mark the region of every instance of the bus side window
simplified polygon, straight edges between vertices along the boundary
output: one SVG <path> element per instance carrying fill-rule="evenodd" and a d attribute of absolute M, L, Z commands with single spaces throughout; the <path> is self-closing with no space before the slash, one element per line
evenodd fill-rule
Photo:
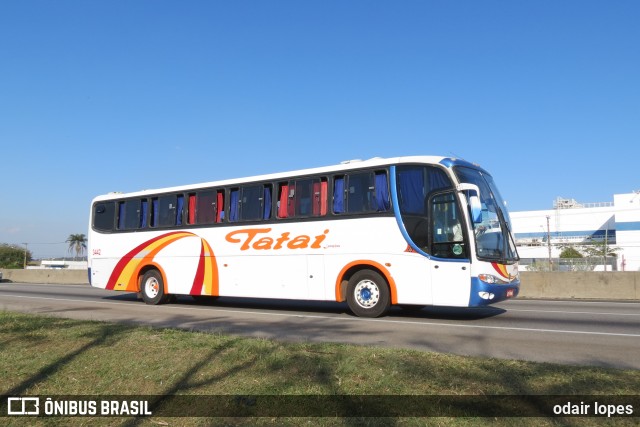
<path fill-rule="evenodd" d="M 114 227 L 116 209 L 115 208 L 116 203 L 112 202 L 102 202 L 95 205 L 94 208 L 93 226 L 96 230 L 103 231 L 112 231 Z"/>
<path fill-rule="evenodd" d="M 313 213 L 312 211 L 313 216 L 325 216 L 327 212 L 327 187 L 328 187 L 326 178 L 322 178 L 319 180 L 315 180 L 313 184 L 313 205 L 312 203 Z"/>
<path fill-rule="evenodd" d="M 263 212 L 262 211 L 262 205 L 263 197 L 262 186 L 241 187 L 240 212 L 239 219 L 245 221 L 258 220 L 262 219 Z"/>
<path fill-rule="evenodd" d="M 296 181 L 295 188 L 296 199 L 295 202 L 295 211 L 294 215 L 298 217 L 308 217 L 312 215 L 314 210 L 314 203 L 315 199 L 313 189 L 314 180 L 310 179 L 305 179 Z"/>
<path fill-rule="evenodd" d="M 348 187 L 346 192 L 347 202 L 347 212 L 352 213 L 361 213 L 373 211 L 373 201 L 375 192 L 375 188 L 373 174 L 369 172 L 359 173 L 349 174 L 347 180 Z"/>
<path fill-rule="evenodd" d="M 170 227 L 177 224 L 176 216 L 177 217 L 177 195 L 158 196 L 157 203 L 157 212 L 156 225 L 159 227 Z"/>
<path fill-rule="evenodd" d="M 216 222 L 216 191 L 202 191 L 197 194 L 195 206 L 195 224 L 211 224 Z"/>
<path fill-rule="evenodd" d="M 135 200 L 118 201 L 118 217 L 117 230 L 134 230 L 141 227 L 142 217 L 141 200 L 137 199 Z"/>
<path fill-rule="evenodd" d="M 271 215 L 271 195 L 272 185 L 254 185 L 232 189 L 230 195 L 230 214 L 229 218 L 230 222 L 241 221 L 257 221 L 270 219 Z"/>

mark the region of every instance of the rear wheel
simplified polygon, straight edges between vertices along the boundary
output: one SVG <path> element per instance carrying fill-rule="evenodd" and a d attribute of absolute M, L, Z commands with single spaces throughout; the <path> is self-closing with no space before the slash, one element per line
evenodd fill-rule
<path fill-rule="evenodd" d="M 141 283 L 141 289 L 142 298 L 146 304 L 153 305 L 163 304 L 169 300 L 169 295 L 165 294 L 164 289 L 164 282 L 162 276 L 159 271 L 154 269 L 146 272 L 143 277 Z"/>
<path fill-rule="evenodd" d="M 369 270 L 361 270 L 353 275 L 348 283 L 347 296 L 347 302 L 352 312 L 359 317 L 379 317 L 386 313 L 390 306 L 390 293 L 388 284 L 384 277 L 375 271 Z"/>

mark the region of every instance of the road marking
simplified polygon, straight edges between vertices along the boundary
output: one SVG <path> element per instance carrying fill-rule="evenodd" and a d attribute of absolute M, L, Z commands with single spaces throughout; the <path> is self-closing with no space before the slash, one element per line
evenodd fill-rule
<path fill-rule="evenodd" d="M 628 301 L 599 301 L 577 300 L 557 300 L 535 299 L 515 299 L 513 300 L 505 301 L 497 304 L 499 305 L 526 304 L 532 302 L 543 302 L 546 304 L 573 304 L 596 305 L 606 304 L 625 305 L 640 305 L 640 303 L 636 302 Z"/>
<path fill-rule="evenodd" d="M 590 331 L 562 330 L 528 328 L 476 325 L 449 323 L 427 322 L 387 319 L 377 319 L 341 316 L 337 317 L 319 315 L 278 313 L 258 311 L 252 309 L 242 310 L 230 310 L 222 308 L 217 308 L 209 307 L 205 308 L 164 305 L 160 307 L 143 304 L 139 302 L 97 301 L 81 299 L 70 299 L 4 294 L 2 295 L 17 298 L 67 302 L 78 302 L 98 304 L 108 304 L 132 306 L 132 302 L 139 308 L 143 307 L 156 310 L 161 309 L 191 311 L 201 311 L 229 313 L 246 315 L 249 314 L 271 317 L 283 317 L 317 319 L 337 321 L 345 320 L 349 321 L 400 324 L 420 326 L 429 326 L 461 328 L 517 331 L 551 333 L 589 335 L 640 338 L 640 334 L 615 333 Z"/>
<path fill-rule="evenodd" d="M 622 313 L 600 312 L 595 312 L 573 311 L 547 310 L 518 309 L 517 309 L 505 308 L 508 312 L 525 312 L 548 313 L 576 314 L 597 315 L 625 316 L 640 316 L 640 313 Z"/>

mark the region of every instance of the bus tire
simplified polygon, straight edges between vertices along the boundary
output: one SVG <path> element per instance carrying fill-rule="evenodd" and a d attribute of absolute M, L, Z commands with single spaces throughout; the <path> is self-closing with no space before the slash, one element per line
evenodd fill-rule
<path fill-rule="evenodd" d="M 387 282 L 383 276 L 377 272 L 372 270 L 362 270 L 357 272 L 349 279 L 347 291 L 347 300 L 349 307 L 354 314 L 359 317 L 379 317 L 386 313 L 390 306 L 390 291 Z"/>
<path fill-rule="evenodd" d="M 161 274 L 157 269 L 153 269 L 146 272 L 143 276 L 141 282 L 140 289 L 143 301 L 147 304 L 152 305 L 157 305 L 162 304 L 168 301 L 169 297 L 164 291 L 164 282 Z"/>

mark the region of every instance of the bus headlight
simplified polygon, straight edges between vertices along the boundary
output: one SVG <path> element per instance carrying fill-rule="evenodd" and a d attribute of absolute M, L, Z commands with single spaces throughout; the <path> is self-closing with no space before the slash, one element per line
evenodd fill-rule
<path fill-rule="evenodd" d="M 493 275 L 487 274 L 480 274 L 478 277 L 480 280 L 489 284 L 507 284 L 510 283 L 497 277 Z"/>

